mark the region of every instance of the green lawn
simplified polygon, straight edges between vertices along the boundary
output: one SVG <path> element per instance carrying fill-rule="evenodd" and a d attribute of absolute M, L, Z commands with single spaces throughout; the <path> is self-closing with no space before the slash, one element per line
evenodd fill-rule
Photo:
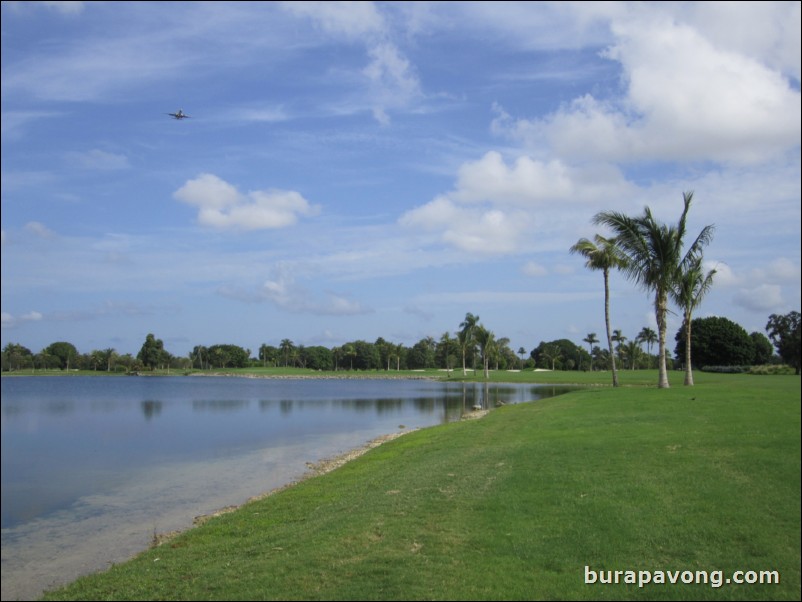
<path fill-rule="evenodd" d="M 104 573 L 87 577 L 47 595 L 45 599 L 124 600 L 141 599 L 228 600 L 251 599 L 419 599 L 800 600 L 800 377 L 696 374 L 697 387 L 681 387 L 682 373 L 672 373 L 672 389 L 655 389 L 656 372 L 622 374 L 626 388 L 596 387 L 543 401 L 497 409 L 481 420 L 459 422 L 413 432 L 381 446 L 338 469 L 221 516 Z M 780 584 L 671 585 L 585 584 L 585 566 L 594 571 L 722 571 L 724 580 L 737 571 L 777 571 Z M 608 383 L 601 375 L 583 382 Z"/>

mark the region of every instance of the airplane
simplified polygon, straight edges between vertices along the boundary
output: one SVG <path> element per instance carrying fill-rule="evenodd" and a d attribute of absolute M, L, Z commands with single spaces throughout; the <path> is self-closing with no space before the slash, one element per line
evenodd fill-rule
<path fill-rule="evenodd" d="M 179 109 L 177 112 L 173 113 L 167 113 L 167 115 L 171 115 L 174 119 L 179 120 L 186 118 L 189 118 L 190 116 L 184 113 L 182 109 Z"/>

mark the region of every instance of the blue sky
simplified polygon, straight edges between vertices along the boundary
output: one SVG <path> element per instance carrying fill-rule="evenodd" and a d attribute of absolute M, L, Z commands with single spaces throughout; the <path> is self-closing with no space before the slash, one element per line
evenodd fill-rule
<path fill-rule="evenodd" d="M 253 350 L 289 338 L 297 344 L 334 346 L 355 339 L 413 344 L 421 338 L 455 331 L 468 311 L 516 349 L 532 349 L 542 341 L 604 334 L 602 277 L 567 251 L 572 244 L 599 231 L 590 221 L 597 212 L 610 209 L 639 215 L 647 204 L 661 221 L 675 222 L 681 213 L 683 190 L 695 192 L 688 228 L 693 235 L 709 223 L 717 228 L 705 259 L 718 269 L 716 284 L 696 315 L 721 315 L 763 333 L 769 314 L 800 310 L 800 6 L 799 2 L 671 3 L 369 3 L 2 2 L 2 345 L 17 342 L 37 352 L 54 341 L 71 341 L 82 352 L 110 348 L 135 355 L 150 332 L 174 355 L 186 355 L 195 345 L 236 344 Z M 612 323 L 629 338 L 655 324 L 650 297 L 616 273 L 612 278 Z M 178 122 L 167 115 L 180 107 L 192 117 Z M 679 316 L 670 316 L 669 337 L 679 328 Z"/>

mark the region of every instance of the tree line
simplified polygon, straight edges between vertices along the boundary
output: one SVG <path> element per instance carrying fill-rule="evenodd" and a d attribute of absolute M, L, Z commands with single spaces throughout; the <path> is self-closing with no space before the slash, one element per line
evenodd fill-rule
<path fill-rule="evenodd" d="M 611 371 L 614 365 L 620 370 L 655 369 L 659 357 L 651 352 L 658 336 L 651 328 L 645 327 L 630 339 L 620 330 L 611 330 L 612 350 L 596 345 L 599 341 L 595 333 L 590 333 L 581 341 L 588 344 L 587 348 L 568 339 L 542 341 L 528 352 L 523 346 L 514 351 L 507 337 L 498 337 L 481 323 L 478 316 L 468 313 L 454 333 L 444 332 L 439 339 L 429 336 L 410 346 L 388 341 L 381 337 L 372 342 L 357 340 L 333 347 L 301 345 L 285 338 L 277 345 L 262 344 L 255 355 L 250 350 L 233 344 L 199 345 L 183 356 L 173 354 L 166 350 L 162 340 L 149 333 L 137 355 L 121 354 L 110 348 L 81 353 L 70 342 L 55 342 L 36 353 L 17 343 L 9 343 L 2 350 L 2 370 L 87 370 L 105 372 L 134 372 L 150 370 L 210 370 L 230 368 L 271 367 L 301 368 L 320 371 L 357 370 L 391 371 L 431 369 L 489 374 L 490 370 L 536 369 L 561 370 L 596 370 Z M 743 327 L 724 317 L 697 318 L 692 321 L 692 351 L 696 367 L 763 365 L 784 362 L 799 372 L 800 356 L 800 312 L 791 312 L 786 315 L 771 314 L 766 327 L 769 337 L 759 332 L 748 334 Z M 684 325 L 676 332 L 673 366 L 683 367 L 686 335 Z"/>
<path fill-rule="evenodd" d="M 676 336 L 675 357 L 685 371 L 685 385 L 693 385 L 693 367 L 761 364 L 771 360 L 772 342 L 782 360 L 800 372 L 800 314 L 796 310 L 785 315 L 771 314 L 766 327 L 771 342 L 761 333 L 746 334 L 740 326 L 692 317 L 713 285 L 716 269 L 704 269 L 704 249 L 713 241 L 714 225 L 706 225 L 686 247 L 687 219 L 694 193 L 684 192 L 681 216 L 674 225 L 658 221 L 648 206 L 636 217 L 613 211 L 598 212 L 591 221 L 612 231 L 612 236 L 595 235 L 593 240 L 582 238 L 568 250 L 584 257 L 588 269 L 602 272 L 604 287 L 604 313 L 607 347 L 594 346 L 599 340 L 594 332 L 582 339 L 589 351 L 567 339 L 541 343 L 527 355 L 523 346 L 514 352 L 507 337 L 499 337 L 479 321 L 479 317 L 468 312 L 455 333 L 445 332 L 437 339 L 426 336 L 411 347 L 379 339 L 372 343 L 358 339 L 333 348 L 297 345 L 286 338 L 277 346 L 262 344 L 255 359 L 248 349 L 228 344 L 195 347 L 184 357 L 173 356 L 153 334 L 148 334 L 137 356 L 117 354 L 114 349 L 97 350 L 81 355 L 71 343 L 55 342 L 37 354 L 18 344 L 10 343 L 2 350 L 2 371 L 29 368 L 52 369 L 131 370 L 240 368 L 252 366 L 297 367 L 315 370 L 404 370 L 439 368 L 449 371 L 461 368 L 463 375 L 479 366 L 487 378 L 492 369 L 532 368 L 594 370 L 611 370 L 613 386 L 618 386 L 618 367 L 633 369 L 658 366 L 658 387 L 668 388 L 667 316 L 671 300 L 680 311 L 683 323 Z M 645 327 L 632 339 L 611 328 L 609 274 L 616 269 L 653 297 L 657 332 Z M 657 344 L 657 355 L 652 355 L 652 345 Z"/>

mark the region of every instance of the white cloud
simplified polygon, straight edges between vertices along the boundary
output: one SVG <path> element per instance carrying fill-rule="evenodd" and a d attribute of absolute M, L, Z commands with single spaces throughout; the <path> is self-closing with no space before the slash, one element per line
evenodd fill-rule
<path fill-rule="evenodd" d="M 457 248 L 474 253 L 499 254 L 518 252 L 526 240 L 524 234 L 538 229 L 544 237 L 546 231 L 556 231 L 576 222 L 575 209 L 577 203 L 604 202 L 624 196 L 635 189 L 615 167 L 601 164 L 570 167 L 558 160 L 543 162 L 527 156 L 519 156 L 511 166 L 507 164 L 499 152 L 490 150 L 479 160 L 465 163 L 459 168 L 455 189 L 405 213 L 398 222 L 403 226 L 419 228 L 431 232 L 440 232 L 442 241 Z"/>
<path fill-rule="evenodd" d="M 311 205 L 299 192 L 282 190 L 251 191 L 242 195 L 234 186 L 212 174 L 201 174 L 196 178 L 188 181 L 173 194 L 174 198 L 198 208 L 198 222 L 203 225 L 219 229 L 253 230 L 283 228 L 295 224 L 301 216 L 312 216 L 319 213 L 319 206 Z"/>
<path fill-rule="evenodd" d="M 565 159 L 639 161 L 645 159 L 692 161 L 706 160 L 743 163 L 763 162 L 799 145 L 802 108 L 798 87 L 793 87 L 782 72 L 730 45 L 718 45 L 691 25 L 655 11 L 633 11 L 611 22 L 616 41 L 603 55 L 621 65 L 625 94 L 622 98 L 605 100 L 586 94 L 544 118 L 512 120 L 505 112 L 494 121 L 494 131 L 522 140 L 532 148 L 542 150 L 546 147 Z"/>
<path fill-rule="evenodd" d="M 30 221 L 25 226 L 25 230 L 30 233 L 31 233 L 40 238 L 45 239 L 52 239 L 56 237 L 56 234 L 51 230 L 41 223 L 36 221 Z"/>
<path fill-rule="evenodd" d="M 785 305 L 782 295 L 782 291 L 780 285 L 762 284 L 756 287 L 741 289 L 734 297 L 735 304 L 751 311 L 769 311 L 781 308 Z"/>
<path fill-rule="evenodd" d="M 127 157 L 124 155 L 112 153 L 97 149 L 93 149 L 85 152 L 70 152 L 66 154 L 66 158 L 71 165 L 84 169 L 93 170 L 115 170 L 126 169 L 130 167 Z"/>
<path fill-rule="evenodd" d="M 306 313 L 318 315 L 329 315 L 340 316 L 372 313 L 371 309 L 363 307 L 360 303 L 351 299 L 344 295 L 328 291 L 322 294 L 317 294 L 300 285 L 290 273 L 290 267 L 286 264 L 279 264 L 275 268 L 271 279 L 266 280 L 262 285 L 255 290 L 248 291 L 232 287 L 223 287 L 218 292 L 224 296 L 246 302 L 269 302 L 281 309 L 294 313 Z"/>
<path fill-rule="evenodd" d="M 2 328 L 13 328 L 23 322 L 40 321 L 43 319 L 43 315 L 37 311 L 31 311 L 18 317 L 17 317 L 7 312 L 2 312 Z"/>
<path fill-rule="evenodd" d="M 310 19 L 323 30 L 332 34 L 345 36 L 350 39 L 359 39 L 363 36 L 374 34 L 383 31 L 385 27 L 384 20 L 372 2 L 347 1 L 311 1 L 307 2 L 281 2 L 282 8 L 299 17 L 306 17 Z"/>
<path fill-rule="evenodd" d="M 548 270 L 543 266 L 533 261 L 528 261 L 522 266 L 521 271 L 524 275 L 532 277 L 537 277 L 544 276 L 548 274 Z"/>

